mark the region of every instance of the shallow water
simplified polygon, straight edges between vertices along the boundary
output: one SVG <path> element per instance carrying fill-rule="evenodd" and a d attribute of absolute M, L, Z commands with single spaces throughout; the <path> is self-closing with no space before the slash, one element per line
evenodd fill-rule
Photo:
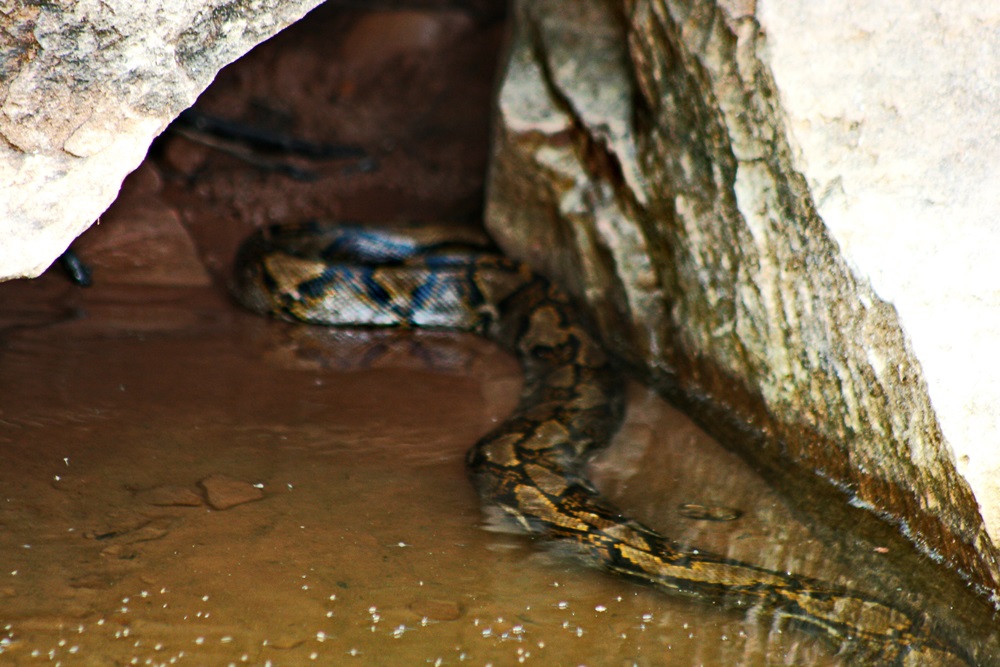
<path fill-rule="evenodd" d="M 6 665 L 225 665 L 387 664 L 476 665 L 839 665 L 825 645 L 808 635 L 693 600 L 673 598 L 585 568 L 519 535 L 490 530 L 463 469 L 466 448 L 513 407 L 521 381 L 516 362 L 488 342 L 466 335 L 337 333 L 274 322 L 241 313 L 213 289 L 156 289 L 109 285 L 82 292 L 48 276 L 0 288 L 0 442 L 4 463 L 0 473 L 0 663 Z M 638 385 L 631 388 L 628 422 L 607 454 L 594 463 L 594 478 L 624 508 L 684 541 L 773 567 L 846 580 L 852 568 L 825 557 L 826 549 L 759 477 L 653 394 Z M 263 493 L 260 499 L 214 510 L 202 481 L 227 477 L 238 493 Z M 699 521 L 685 503 L 743 512 L 733 521 Z"/>

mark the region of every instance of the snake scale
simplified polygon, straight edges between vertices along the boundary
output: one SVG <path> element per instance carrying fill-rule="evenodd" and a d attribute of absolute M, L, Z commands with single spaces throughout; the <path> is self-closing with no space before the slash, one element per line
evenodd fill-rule
<path fill-rule="evenodd" d="M 624 412 L 623 379 L 606 352 L 582 325 L 580 314 L 562 291 L 521 264 L 483 248 L 478 236 L 440 227 L 386 228 L 306 223 L 265 228 L 246 240 L 237 254 L 233 292 L 240 303 L 254 311 L 289 320 L 336 326 L 429 327 L 468 331 L 483 335 L 516 354 L 524 369 L 524 388 L 516 410 L 470 449 L 467 458 L 468 471 L 484 503 L 499 507 L 527 531 L 566 543 L 602 569 L 666 590 L 762 611 L 806 627 L 831 640 L 837 649 L 871 665 L 973 664 L 963 650 L 934 635 L 922 614 L 901 609 L 870 595 L 836 588 L 821 581 L 767 569 L 699 550 L 686 549 L 614 509 L 584 476 L 584 464 L 595 450 L 606 445 L 620 424 Z"/>

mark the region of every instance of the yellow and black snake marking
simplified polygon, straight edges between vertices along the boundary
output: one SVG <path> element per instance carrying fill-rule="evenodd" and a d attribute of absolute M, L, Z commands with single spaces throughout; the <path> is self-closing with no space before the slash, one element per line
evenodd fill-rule
<path fill-rule="evenodd" d="M 263 229 L 245 242 L 237 255 L 234 286 L 235 297 L 249 309 L 284 319 L 339 326 L 443 327 L 483 334 L 516 354 L 524 367 L 525 385 L 516 411 L 472 447 L 467 456 L 468 471 L 484 502 L 498 506 L 528 531 L 568 543 L 601 568 L 663 589 L 740 606 L 755 607 L 818 631 L 841 649 L 872 665 L 974 664 L 963 650 L 932 634 L 923 616 L 865 594 L 838 589 L 820 581 L 766 569 L 698 550 L 682 549 L 666 537 L 618 513 L 587 480 L 581 472 L 589 455 L 609 442 L 623 415 L 623 379 L 604 350 L 584 328 L 567 295 L 520 263 L 485 251 L 470 239 L 446 237 L 440 228 L 384 229 L 311 223 Z"/>

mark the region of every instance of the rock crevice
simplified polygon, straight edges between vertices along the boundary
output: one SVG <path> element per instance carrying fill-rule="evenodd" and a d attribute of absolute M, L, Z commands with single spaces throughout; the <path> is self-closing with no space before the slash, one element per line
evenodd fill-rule
<path fill-rule="evenodd" d="M 795 166 L 775 83 L 760 55 L 767 43 L 755 18 L 709 2 L 684 3 L 659 0 L 564 2 L 519 3 L 517 26 L 499 99 L 495 157 L 489 192 L 487 224 L 505 250 L 528 261 L 566 285 L 591 306 L 606 342 L 673 400 L 697 411 L 708 430 L 793 487 L 802 474 L 895 525 L 926 554 L 943 561 L 995 601 L 998 581 L 997 555 L 968 485 L 958 473 L 930 402 L 923 374 L 893 308 L 852 271 L 817 212 L 809 185 Z"/>

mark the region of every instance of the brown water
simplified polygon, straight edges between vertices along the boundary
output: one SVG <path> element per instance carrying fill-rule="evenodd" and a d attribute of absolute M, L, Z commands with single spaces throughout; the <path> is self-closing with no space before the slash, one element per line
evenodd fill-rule
<path fill-rule="evenodd" d="M 289 181 L 172 135 L 124 185 L 120 199 L 76 245 L 96 270 L 96 287 L 81 291 L 57 275 L 0 285 L 0 665 L 518 665 L 848 665 L 811 636 L 695 600 L 673 598 L 579 566 L 522 536 L 490 531 L 464 472 L 464 451 L 513 406 L 521 380 L 517 364 L 486 341 L 449 334 L 338 334 L 266 321 L 233 308 L 220 288 L 237 241 L 262 222 L 320 217 L 403 220 L 479 217 L 488 147 L 488 115 L 502 23 L 446 4 L 413 12 L 394 1 L 363 18 L 329 3 L 223 72 L 199 103 L 210 111 L 253 122 L 257 115 L 286 117 L 288 129 L 304 136 L 362 144 L 378 164 L 373 172 L 349 164 L 309 165 L 324 176 L 313 182 Z M 916 607 L 929 599 L 967 628 L 984 618 L 978 637 L 989 635 L 989 610 L 966 591 L 924 592 L 941 584 L 896 541 L 856 537 L 855 527 L 809 527 L 796 509 L 758 476 L 645 388 L 631 387 L 628 421 L 608 453 L 594 464 L 594 478 L 621 507 L 683 543 L 889 596 L 899 591 Z M 685 504 L 743 513 L 733 521 L 701 521 Z M 379 35 L 378 59 L 346 47 L 370 44 Z"/>
<path fill-rule="evenodd" d="M 0 665 L 214 665 L 399 664 L 694 665 L 837 664 L 815 639 L 692 601 L 667 597 L 553 556 L 522 536 L 488 531 L 462 465 L 465 448 L 512 407 L 521 379 L 514 360 L 475 337 L 443 334 L 329 335 L 240 313 L 212 289 L 156 289 L 107 286 L 80 291 L 49 275 L 37 282 L 3 285 L 0 294 L 3 467 L 0 471 Z M 596 475 L 622 503 L 687 538 L 737 554 L 806 530 L 801 527 L 770 536 L 767 521 L 792 519 L 759 479 L 646 390 L 634 387 L 628 423 L 610 454 L 596 464 Z M 263 498 L 221 510 L 210 507 L 200 481 L 219 475 L 232 479 L 237 491 L 260 488 Z M 734 505 L 747 513 L 732 523 L 693 521 L 677 511 L 681 502 Z M 680 466 L 660 478 L 639 471 L 666 463 Z M 770 557 L 783 560 L 780 543 Z"/>

